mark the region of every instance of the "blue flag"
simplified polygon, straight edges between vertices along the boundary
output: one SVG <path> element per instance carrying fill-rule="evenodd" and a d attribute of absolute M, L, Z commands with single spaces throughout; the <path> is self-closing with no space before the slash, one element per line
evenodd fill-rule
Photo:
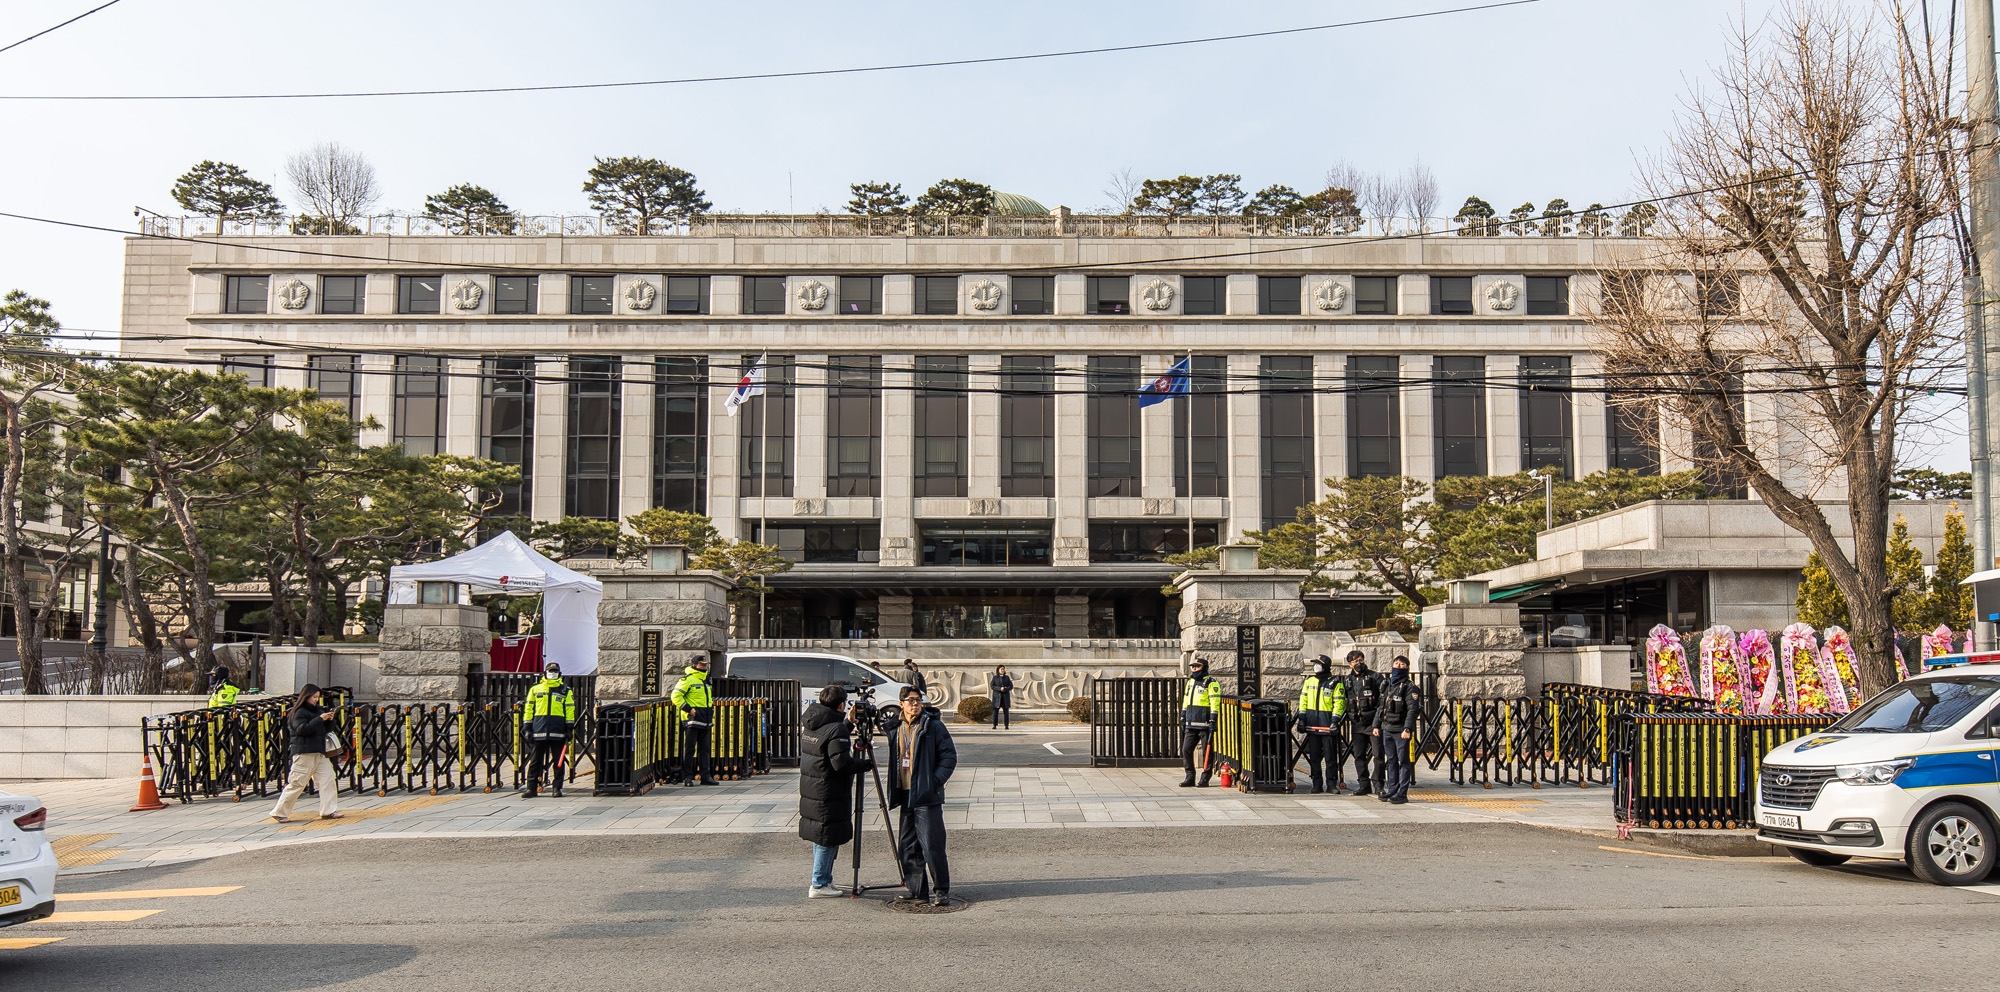
<path fill-rule="evenodd" d="M 1190 392 L 1190 382 L 1189 359 L 1184 357 L 1165 373 L 1151 382 L 1141 393 L 1138 404 L 1141 409 Z"/>

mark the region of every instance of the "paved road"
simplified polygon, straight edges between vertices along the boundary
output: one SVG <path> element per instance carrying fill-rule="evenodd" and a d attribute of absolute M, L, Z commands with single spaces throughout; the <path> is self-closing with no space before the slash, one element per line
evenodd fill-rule
<path fill-rule="evenodd" d="M 780 835 L 520 839 L 502 842 L 359 840 L 268 850 L 191 864 L 66 879 L 68 890 L 169 891 L 139 899 L 66 901 L 64 911 L 150 913 L 136 920 L 41 923 L 0 933 L 0 987 L 47 992 L 147 988 L 257 992 L 302 989 L 772 989 L 895 986 L 843 974 L 895 967 L 913 989 L 1537 989 L 1953 989 L 1991 986 L 2000 893 L 1932 888 L 1891 867 L 1816 870 L 1786 861 L 1709 860 L 1607 850 L 1618 843 L 1523 826 L 1415 825 L 968 832 L 952 837 L 957 892 L 974 903 L 960 914 L 919 918 L 892 912 L 874 900 L 805 901 L 806 847 Z M 865 877 L 888 875 L 881 842 L 872 843 Z M 49 937 L 61 942 L 9 949 L 4 942 Z"/>
<path fill-rule="evenodd" d="M 1062 725 L 1016 725 L 1013 729 L 996 731 L 984 727 L 953 724 L 951 730 L 962 764 L 970 766 L 1088 766 L 1090 750 L 1088 727 L 1080 724 Z"/>

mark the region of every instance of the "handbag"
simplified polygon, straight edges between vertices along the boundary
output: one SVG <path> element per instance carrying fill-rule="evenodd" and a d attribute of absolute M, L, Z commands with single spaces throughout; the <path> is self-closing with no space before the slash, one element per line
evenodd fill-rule
<path fill-rule="evenodd" d="M 324 741 L 324 753 L 330 758 L 337 757 L 345 751 L 346 745 L 340 734 L 333 732 L 327 732 Z"/>

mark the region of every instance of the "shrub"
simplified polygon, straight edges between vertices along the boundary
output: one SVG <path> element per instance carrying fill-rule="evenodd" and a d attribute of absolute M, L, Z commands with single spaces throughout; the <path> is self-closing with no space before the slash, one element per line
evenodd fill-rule
<path fill-rule="evenodd" d="M 969 695 L 962 698 L 956 709 L 956 713 L 960 720 L 969 723 L 984 723 L 991 719 L 993 708 L 991 701 L 986 695 Z"/>
<path fill-rule="evenodd" d="M 1325 631 L 1327 628 L 1327 622 L 1325 618 L 1319 617 L 1305 617 L 1302 622 L 1302 629 L 1305 631 Z"/>
<path fill-rule="evenodd" d="M 1082 723 L 1090 723 L 1092 700 L 1088 697 L 1074 697 L 1067 704 L 1067 709 L 1071 717 L 1075 720 Z"/>

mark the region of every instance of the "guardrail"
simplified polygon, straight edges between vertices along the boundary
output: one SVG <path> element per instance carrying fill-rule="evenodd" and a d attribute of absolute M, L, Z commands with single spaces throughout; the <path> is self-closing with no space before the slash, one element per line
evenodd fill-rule
<path fill-rule="evenodd" d="M 1296 749 L 1289 728 L 1289 706 L 1278 700 L 1222 697 L 1219 723 L 1212 739 L 1216 759 L 1230 770 L 1238 789 L 1251 792 L 1292 792 Z"/>
<path fill-rule="evenodd" d="M 800 683 L 796 680 L 770 679 L 753 679 L 722 677 L 711 680 L 715 693 L 721 697 L 740 697 L 761 699 L 767 703 L 765 710 L 764 743 L 769 765 L 798 766 L 800 762 L 800 733 L 804 702 Z"/>
<path fill-rule="evenodd" d="M 1827 727 L 1836 716 L 1740 716 L 1713 714 L 1655 714 L 1634 714 L 1623 718 L 1625 739 L 1614 794 L 1616 817 L 1621 824 L 1662 829 L 1733 829 L 1754 824 L 1754 794 L 1764 756 L 1779 745 Z"/>
<path fill-rule="evenodd" d="M 1098 678 L 1092 682 L 1090 726 L 1092 767 L 1174 766 L 1180 763 L 1181 712 L 1180 705 L 1187 679 L 1183 677 Z"/>

